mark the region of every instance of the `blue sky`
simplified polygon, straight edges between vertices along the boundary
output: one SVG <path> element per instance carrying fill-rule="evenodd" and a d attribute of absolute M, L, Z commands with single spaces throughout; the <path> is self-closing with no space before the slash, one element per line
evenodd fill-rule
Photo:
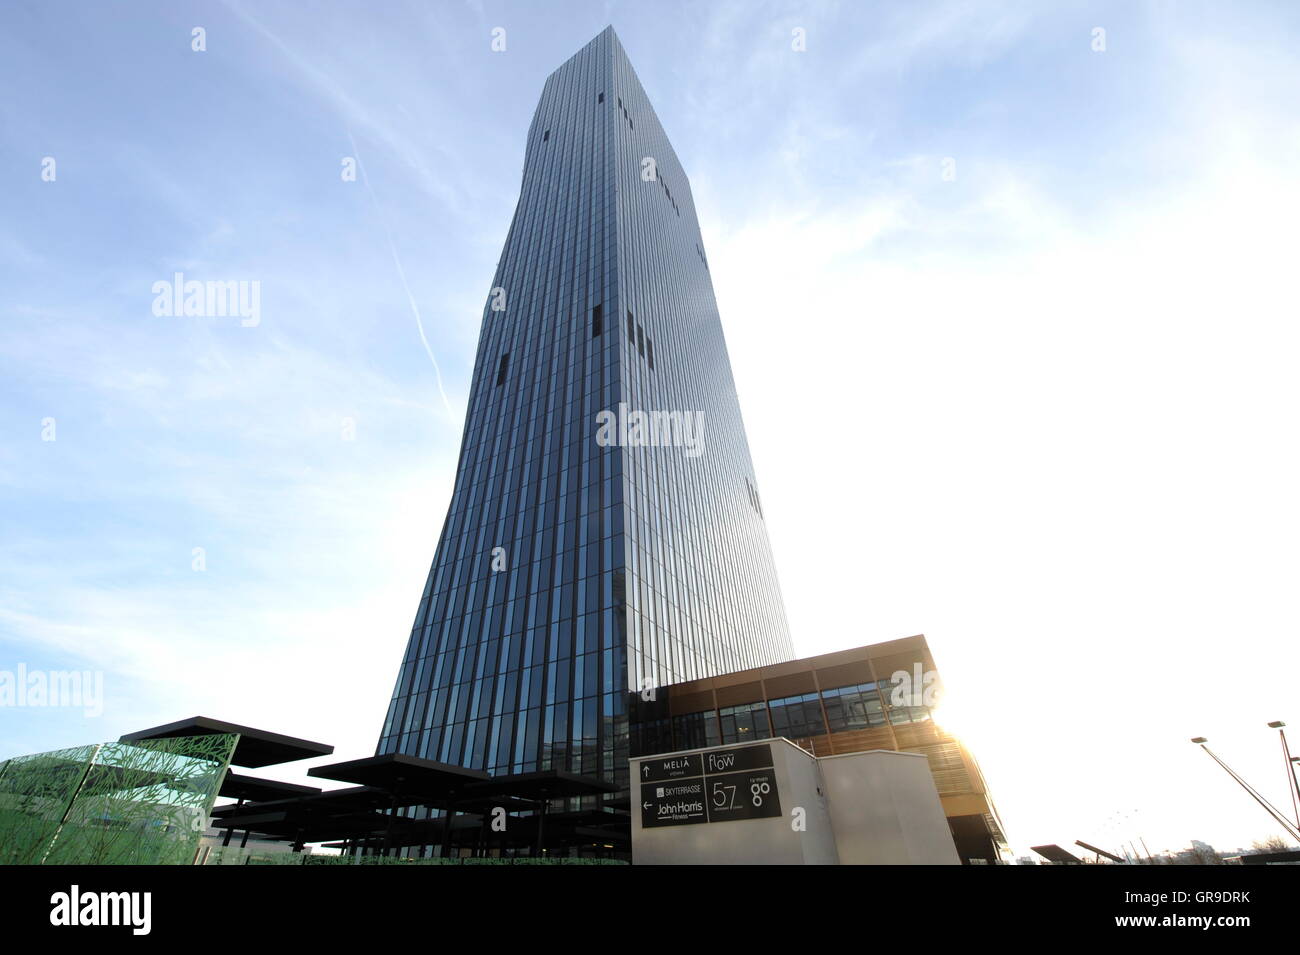
<path fill-rule="evenodd" d="M 201 712 L 329 741 L 345 756 L 371 752 L 450 492 L 480 312 L 516 199 L 525 132 L 546 74 L 612 22 L 691 178 L 797 647 L 802 655 L 926 632 L 949 687 L 955 722 L 979 755 L 1015 843 L 1146 836 L 1152 848 L 1200 839 L 1237 847 L 1276 829 L 1186 738 L 1203 732 L 1275 802 L 1287 800 L 1267 719 L 1296 718 L 1297 615 L 1296 315 L 1292 224 L 1300 213 L 1297 12 L 1287 4 L 671 3 L 98 4 L 13 2 L 0 11 L 0 168 L 6 181 L 0 247 L 0 667 L 102 670 L 107 696 L 103 716 L 34 707 L 0 712 L 0 756 L 70 745 Z M 260 281 L 260 320 L 154 316 L 152 285 L 178 271 L 190 279 Z M 358 156 L 365 178 L 343 182 L 340 162 Z M 191 50 L 192 28 L 206 30 L 206 51 Z M 494 27 L 506 29 L 506 51 L 490 49 Z M 793 29 L 806 30 L 807 51 L 791 50 Z"/>

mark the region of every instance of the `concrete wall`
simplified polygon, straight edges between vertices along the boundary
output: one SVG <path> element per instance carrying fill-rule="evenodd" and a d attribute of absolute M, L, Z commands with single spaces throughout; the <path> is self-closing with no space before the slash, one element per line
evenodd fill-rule
<path fill-rule="evenodd" d="M 766 818 L 646 828 L 642 827 L 640 782 L 634 782 L 632 809 L 633 860 L 637 864 L 961 864 L 925 756 L 889 751 L 872 751 L 817 759 L 787 740 L 775 739 L 752 744 L 770 746 L 781 815 Z M 641 780 L 640 758 L 631 760 L 632 780 Z M 701 754 L 744 747 L 724 746 L 688 752 Z M 796 809 L 800 810 L 801 828 L 795 828 Z M 644 760 L 665 759 L 665 753 Z"/>
<path fill-rule="evenodd" d="M 770 746 L 782 815 L 768 818 L 651 828 L 641 827 L 639 784 L 634 784 L 632 807 L 633 856 L 635 864 L 835 864 L 837 860 L 833 832 L 825 804 L 815 758 L 785 739 L 768 739 L 752 745 Z M 798 832 L 792 826 L 792 810 L 798 807 L 805 809 L 806 828 Z M 633 759 L 631 777 L 638 781 L 640 759 Z M 738 749 L 743 747 L 725 746 L 696 752 Z M 645 759 L 663 759 L 662 755 Z"/>
<path fill-rule="evenodd" d="M 870 751 L 822 758 L 818 760 L 841 864 L 957 865 L 961 863 L 924 755 L 889 751 Z"/>

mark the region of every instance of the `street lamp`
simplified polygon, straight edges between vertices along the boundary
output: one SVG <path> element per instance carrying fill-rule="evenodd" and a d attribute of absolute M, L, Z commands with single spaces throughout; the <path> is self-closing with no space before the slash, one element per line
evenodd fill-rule
<path fill-rule="evenodd" d="M 1195 737 L 1190 740 L 1199 746 L 1217 763 L 1281 825 L 1288 835 L 1300 843 L 1300 828 L 1295 825 L 1274 807 L 1260 794 L 1213 752 L 1207 747 L 1207 737 Z"/>
<path fill-rule="evenodd" d="M 1297 824 L 1300 827 L 1300 779 L 1296 774 L 1296 763 L 1300 760 L 1291 756 L 1284 730 L 1286 724 L 1282 721 L 1272 721 L 1267 724 L 1269 728 L 1273 728 L 1279 731 L 1284 757 L 1284 766 L 1288 779 L 1288 788 L 1292 798 Z"/>

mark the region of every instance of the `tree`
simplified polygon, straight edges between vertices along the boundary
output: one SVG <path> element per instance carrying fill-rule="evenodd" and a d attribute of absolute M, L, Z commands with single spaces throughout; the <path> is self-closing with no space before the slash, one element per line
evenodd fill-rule
<path fill-rule="evenodd" d="M 1272 835 L 1263 840 L 1257 840 L 1252 842 L 1252 849 L 1256 852 L 1270 852 L 1286 850 L 1289 846 L 1280 836 Z"/>

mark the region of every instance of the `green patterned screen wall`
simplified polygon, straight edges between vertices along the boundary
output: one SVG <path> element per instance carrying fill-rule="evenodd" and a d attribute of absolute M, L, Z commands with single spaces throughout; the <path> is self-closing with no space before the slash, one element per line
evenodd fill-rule
<path fill-rule="evenodd" d="M 191 864 L 239 737 L 233 733 L 131 742 L 110 742 L 13 758 L 0 765 L 0 864 L 19 865 L 60 864 Z"/>

